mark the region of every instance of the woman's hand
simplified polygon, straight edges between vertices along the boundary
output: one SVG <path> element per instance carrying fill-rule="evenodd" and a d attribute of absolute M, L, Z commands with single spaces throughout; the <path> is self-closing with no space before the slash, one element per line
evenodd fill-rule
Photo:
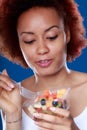
<path fill-rule="evenodd" d="M 5 69 L 2 73 L 1 75 L 0 73 L 0 107 L 3 111 L 5 114 L 8 121 L 17 120 L 15 119 L 19 118 L 20 115 L 21 117 L 21 100 L 20 91 L 18 87 L 14 84 L 8 75 Z"/>
<path fill-rule="evenodd" d="M 39 113 L 34 113 L 34 118 L 38 119 L 36 121 L 35 119 L 35 123 L 39 128 L 39 130 L 72 130 L 71 126 L 72 128 L 72 122 L 73 122 L 71 118 L 70 117 L 70 112 L 66 110 L 58 108 L 54 108 L 54 107 L 50 110 L 54 113 L 56 114 L 54 115 L 45 114 Z"/>

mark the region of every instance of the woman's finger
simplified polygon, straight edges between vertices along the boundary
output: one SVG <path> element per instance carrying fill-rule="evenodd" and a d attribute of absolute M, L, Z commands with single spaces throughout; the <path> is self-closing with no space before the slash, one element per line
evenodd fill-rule
<path fill-rule="evenodd" d="M 58 124 L 55 124 L 47 122 L 41 121 L 35 122 L 35 124 L 42 130 L 70 130 L 70 126 L 66 126 Z"/>
<path fill-rule="evenodd" d="M 34 117 L 39 119 L 42 120 L 52 123 L 56 124 L 69 125 L 70 127 L 70 121 L 69 123 L 70 119 L 68 118 L 62 118 L 56 115 L 51 115 L 39 113 L 34 113 L 33 115 Z"/>
<path fill-rule="evenodd" d="M 5 81 L 0 80 L 0 88 L 6 89 L 4 90 L 10 91 L 13 89 L 4 82 Z M 0 94 L 1 92 L 1 90 L 3 89 L 0 89 Z"/>
<path fill-rule="evenodd" d="M 0 87 L 1 87 L 9 91 L 15 87 L 12 81 L 9 77 L 5 69 L 2 73 L 1 75 L 0 73 Z"/>
<path fill-rule="evenodd" d="M 8 76 L 7 70 L 5 68 L 2 72 L 2 74 L 4 74 Z"/>
<path fill-rule="evenodd" d="M 54 113 L 61 116 L 69 118 L 68 117 L 70 116 L 70 112 L 67 110 L 59 108 L 54 107 L 50 107 L 50 110 Z"/>
<path fill-rule="evenodd" d="M 46 128 L 45 128 L 38 126 L 38 130 L 48 130 L 50 130 Z M 50 129 L 51 130 L 52 130 L 54 129 Z"/>

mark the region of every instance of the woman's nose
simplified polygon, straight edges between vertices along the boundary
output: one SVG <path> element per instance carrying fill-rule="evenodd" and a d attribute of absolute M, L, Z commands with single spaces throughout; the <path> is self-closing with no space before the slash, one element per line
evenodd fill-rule
<path fill-rule="evenodd" d="M 39 54 L 43 55 L 49 52 L 49 48 L 48 47 L 45 43 L 41 43 L 41 45 L 40 43 L 37 50 L 38 54 Z"/>

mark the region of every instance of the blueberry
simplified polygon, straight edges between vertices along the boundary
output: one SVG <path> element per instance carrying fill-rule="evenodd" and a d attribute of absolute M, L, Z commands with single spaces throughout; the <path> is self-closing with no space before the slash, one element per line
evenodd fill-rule
<path fill-rule="evenodd" d="M 53 102 L 52 100 L 52 105 L 55 107 L 57 107 L 58 103 L 57 99 L 56 101 L 55 99 Z"/>
<path fill-rule="evenodd" d="M 40 103 L 41 101 L 41 105 L 46 105 L 46 99 L 41 99 Z"/>

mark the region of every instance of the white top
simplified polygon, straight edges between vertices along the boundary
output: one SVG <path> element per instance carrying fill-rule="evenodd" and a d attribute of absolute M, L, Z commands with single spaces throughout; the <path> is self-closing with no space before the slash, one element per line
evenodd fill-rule
<path fill-rule="evenodd" d="M 34 124 L 34 121 L 24 111 L 22 111 L 22 130 L 39 130 L 36 125 Z M 80 130 L 87 130 L 87 106 L 81 114 L 73 119 L 75 123 Z M 3 130 L 5 130 L 5 121 L 3 120 Z M 2 119 L 4 119 L 2 118 Z"/>
<path fill-rule="evenodd" d="M 32 119 L 23 111 L 22 112 L 22 130 L 39 130 Z"/>
<path fill-rule="evenodd" d="M 74 121 L 77 126 L 80 130 L 87 130 L 87 107 L 86 107 L 83 112 L 80 113 L 80 115 L 74 118 Z"/>

